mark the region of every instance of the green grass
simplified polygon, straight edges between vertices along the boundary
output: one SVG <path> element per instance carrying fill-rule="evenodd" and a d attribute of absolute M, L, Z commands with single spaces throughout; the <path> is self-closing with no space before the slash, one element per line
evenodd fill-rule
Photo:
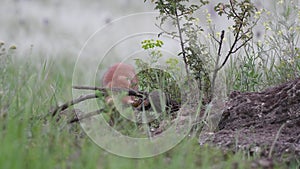
<path fill-rule="evenodd" d="M 233 166 L 238 166 L 238 168 L 250 168 L 250 162 L 253 157 L 248 157 L 242 153 L 225 153 L 215 147 L 201 146 L 197 143 L 197 138 L 186 138 L 178 145 L 172 149 L 164 153 L 154 157 L 141 159 L 133 159 L 121 157 L 111 154 L 100 148 L 85 135 L 79 124 L 68 124 L 65 118 L 59 121 L 47 115 L 50 108 L 60 102 L 68 101 L 71 97 L 71 93 L 72 73 L 74 64 L 63 59 L 54 61 L 45 60 L 39 61 L 41 65 L 37 65 L 36 61 L 22 59 L 14 60 L 9 54 L 5 54 L 0 57 L 9 57 L 5 60 L 1 60 L 1 71 L 6 73 L 1 74 L 0 116 L 0 168 L 7 169 L 12 169 L 27 168 L 31 169 L 50 168 L 113 168 L 129 168 L 171 168 L 233 168 Z M 278 164 L 277 168 L 283 167 Z"/>
<path fill-rule="evenodd" d="M 74 63 L 67 60 L 68 56 L 64 56 L 55 60 L 45 60 L 43 56 L 31 58 L 25 54 L 16 57 L 12 49 L 3 51 L 4 47 L 0 43 L 0 146 L 0 169 L 18 169 L 22 168 L 35 169 L 47 168 L 51 169 L 70 168 L 110 168 L 114 169 L 151 168 L 203 168 L 207 169 L 212 168 L 251 168 L 251 161 L 259 157 L 250 157 L 244 152 L 233 153 L 229 152 L 223 152 L 216 147 L 202 146 L 198 145 L 198 138 L 186 138 L 174 148 L 164 153 L 151 158 L 137 159 L 126 158 L 110 154 L 95 144 L 84 132 L 79 124 L 68 124 L 67 119 L 63 118 L 59 121 L 47 115 L 51 107 L 71 99 L 72 76 Z M 299 76 L 300 68 L 300 51 L 299 47 L 300 15 L 298 7 L 290 5 L 289 1 L 282 1 L 285 3 L 276 3 L 277 8 L 286 12 L 266 12 L 262 21 L 265 29 L 262 33 L 266 35 L 261 41 L 254 42 L 245 48 L 245 51 L 238 54 L 231 61 L 225 71 L 227 90 L 254 91 L 260 90 L 268 86 L 277 84 Z M 276 163 L 274 168 L 300 168 L 299 160 L 290 165 Z M 293 30 L 289 25 L 294 23 Z"/>
<path fill-rule="evenodd" d="M 109 153 L 98 146 L 88 137 L 84 133 L 83 129 L 77 124 L 68 124 L 65 118 L 57 122 L 56 119 L 47 115 L 51 107 L 71 99 L 72 73 L 73 73 L 74 63 L 65 59 L 52 60 L 36 59 L 28 59 L 25 55 L 21 57 L 14 57 L 13 51 L 8 51 L 0 54 L 0 101 L 0 169 L 12 169 L 27 168 L 31 169 L 50 168 L 117 168 L 166 168 L 164 169 L 173 168 L 226 168 L 230 169 L 235 167 L 240 168 L 251 168 L 251 161 L 258 157 L 249 157 L 245 153 L 241 152 L 233 154 L 229 152 L 225 153 L 215 147 L 201 146 L 197 143 L 198 138 L 186 138 L 178 145 L 172 149 L 160 155 L 154 157 L 141 159 L 131 159 L 117 156 Z M 247 91 L 257 89 L 257 87 L 265 87 L 262 84 L 254 83 L 253 79 L 257 79 L 257 74 L 264 73 L 252 62 L 255 57 L 251 54 L 243 60 L 236 61 L 245 69 L 239 70 L 235 68 L 238 63 L 233 62 L 229 69 L 232 75 L 233 86 L 235 90 Z M 287 70 L 277 67 L 275 71 L 267 71 L 268 73 L 279 72 L 280 76 L 275 77 L 285 77 L 281 74 L 288 74 L 292 70 Z M 274 168 L 287 168 L 286 164 L 276 164 Z M 299 168 L 299 160 L 298 163 L 290 164 L 290 168 Z M 269 82 L 266 74 L 258 77 L 265 78 L 262 82 Z M 296 66 L 299 66 L 299 61 L 295 59 Z M 279 66 L 284 63 L 286 62 L 279 62 Z M 248 81 L 252 81 L 249 85 Z"/>

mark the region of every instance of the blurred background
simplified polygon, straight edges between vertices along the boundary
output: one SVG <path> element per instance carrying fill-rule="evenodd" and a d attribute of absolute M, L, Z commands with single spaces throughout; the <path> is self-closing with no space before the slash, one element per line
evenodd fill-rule
<path fill-rule="evenodd" d="M 0 155 L 0 168 L 55 168 L 125 168 L 177 168 L 219 168 L 224 165 L 228 168 L 236 168 L 237 164 L 243 168 L 246 162 L 251 169 L 249 161 L 255 158 L 243 152 L 233 155 L 222 152 L 215 148 L 205 147 L 200 147 L 197 136 L 191 139 L 187 139 L 170 151 L 154 158 L 140 159 L 127 159 L 112 155 L 100 148 L 86 136 L 80 125 L 68 125 L 67 121 L 73 117 L 66 112 L 60 121 L 47 115 L 52 108 L 69 100 L 74 96 L 71 85 L 85 85 L 94 86 L 95 79 L 100 83 L 100 78 L 94 78 L 96 72 L 100 74 L 107 69 L 108 64 L 128 58 L 137 57 L 146 52 L 142 47 L 141 42 L 147 39 L 156 38 L 161 31 L 156 26 L 160 21 L 156 19 L 157 14 L 151 2 L 142 0 L 0 0 L 0 138 L 1 142 Z M 221 84 L 218 88 L 227 93 L 234 91 L 260 91 L 265 88 L 299 76 L 300 68 L 299 36 L 300 24 L 300 11 L 289 12 L 290 7 L 289 1 L 300 5 L 300 0 L 275 0 L 265 1 L 253 0 L 258 9 L 265 8 L 274 12 L 264 14 L 266 20 L 261 19 L 254 31 L 254 43 L 243 52 L 237 53 L 219 75 Z M 205 28 L 208 14 L 216 26 L 216 34 L 222 30 L 226 30 L 230 23 L 226 18 L 218 16 L 213 8 L 218 2 L 230 0 L 213 0 L 198 15 L 201 26 Z M 177 56 L 180 46 L 178 41 L 163 35 L 163 55 Z M 168 31 L 176 30 L 171 24 L 164 27 Z M 270 35 L 264 40 L 259 41 L 267 30 Z M 230 46 L 226 42 L 223 51 Z M 9 46 L 16 46 L 16 51 Z M 101 63 L 103 57 L 108 59 Z M 210 51 L 217 52 L 213 47 Z M 208 52 L 212 57 L 215 53 Z M 195 3 L 199 0 L 189 0 Z M 281 8 L 275 9 L 276 5 Z M 294 25 L 292 30 L 290 25 Z M 225 85 L 226 89 L 221 88 Z"/>
<path fill-rule="evenodd" d="M 56 0 L 2 0 L 0 7 L 0 40 L 1 40 L 9 44 L 14 44 L 21 50 L 27 50 L 34 47 L 34 52 L 43 53 L 48 57 L 60 57 L 65 54 L 77 55 L 80 49 L 91 34 L 104 25 L 119 17 L 132 13 L 152 11 L 152 8 L 150 4 L 146 5 L 142 1 L 126 0 L 106 0 L 102 1 L 92 0 L 68 0 L 64 1 Z"/>
<path fill-rule="evenodd" d="M 145 12 L 155 12 L 153 4 L 147 1 L 145 4 L 143 0 L 100 0 L 66 0 L 62 1 L 58 0 L 2 0 L 0 7 L 0 40 L 9 44 L 13 44 L 17 46 L 19 52 L 29 51 L 35 53 L 44 57 L 61 57 L 65 55 L 71 56 L 75 58 L 84 44 L 90 36 L 102 27 L 118 18 L 133 14 Z M 134 20 L 134 23 L 123 23 L 133 26 L 128 29 L 138 32 L 141 26 L 152 27 L 154 30 L 155 17 L 150 20 Z M 216 14 L 213 9 L 217 1 L 212 1 L 207 10 L 211 13 L 212 19 L 216 19 Z M 216 23 L 226 27 L 227 22 L 220 18 Z M 110 31 L 109 37 L 102 37 L 107 43 L 111 38 L 114 42 L 116 40 L 110 37 L 113 36 Z M 261 2 L 257 1 L 258 8 L 262 6 Z M 104 35 L 105 31 L 100 34 Z M 119 31 L 123 29 L 119 27 Z M 116 39 L 122 38 L 118 36 Z"/>

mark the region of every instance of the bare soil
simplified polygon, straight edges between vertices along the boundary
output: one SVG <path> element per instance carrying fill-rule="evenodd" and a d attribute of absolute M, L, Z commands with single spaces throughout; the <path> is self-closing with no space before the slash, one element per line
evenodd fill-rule
<path fill-rule="evenodd" d="M 202 141 L 205 136 L 205 143 L 216 145 L 227 150 L 237 151 L 240 150 L 246 150 L 250 155 L 254 153 L 258 154 L 262 157 L 271 158 L 287 161 L 293 159 L 300 160 L 300 78 L 299 78 L 278 86 L 269 88 L 261 92 L 247 92 L 243 93 L 235 91 L 231 93 L 228 100 L 225 105 L 218 129 L 214 134 L 206 135 L 202 135 Z"/>

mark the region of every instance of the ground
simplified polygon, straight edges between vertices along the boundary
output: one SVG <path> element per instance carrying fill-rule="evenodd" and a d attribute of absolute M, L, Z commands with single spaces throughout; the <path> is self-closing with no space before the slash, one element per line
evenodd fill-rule
<path fill-rule="evenodd" d="M 247 92 L 243 93 L 235 91 L 231 93 L 223 111 L 223 114 L 218 127 L 218 131 L 213 134 L 205 134 L 200 135 L 200 142 L 203 142 L 215 145 L 224 149 L 235 151 L 240 150 L 246 150 L 250 155 L 254 153 L 258 154 L 262 157 L 271 158 L 276 158 L 276 160 L 285 161 L 296 159 L 300 160 L 300 78 L 294 80 L 278 86 L 269 88 L 261 92 Z"/>

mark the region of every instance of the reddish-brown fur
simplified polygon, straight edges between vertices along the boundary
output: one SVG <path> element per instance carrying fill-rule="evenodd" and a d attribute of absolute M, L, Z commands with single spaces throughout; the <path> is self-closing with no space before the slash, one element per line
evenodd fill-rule
<path fill-rule="evenodd" d="M 134 67 L 131 65 L 123 63 L 117 63 L 113 65 L 112 65 L 105 73 L 102 79 L 102 84 L 104 87 L 111 88 L 124 88 L 137 90 L 138 89 L 137 82 L 138 82 L 136 76 Z M 134 98 L 129 96 L 127 96 L 122 99 L 122 101 L 123 103 L 128 104 L 134 103 Z M 107 103 L 109 103 L 113 102 L 113 99 L 111 97 L 107 97 L 106 99 Z"/>

